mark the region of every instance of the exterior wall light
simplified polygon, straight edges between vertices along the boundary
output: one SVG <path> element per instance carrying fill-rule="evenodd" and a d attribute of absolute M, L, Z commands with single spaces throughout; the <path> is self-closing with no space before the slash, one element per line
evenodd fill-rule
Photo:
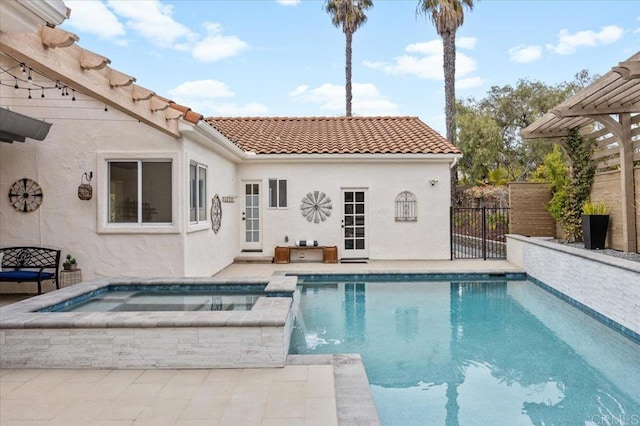
<path fill-rule="evenodd" d="M 92 186 L 89 184 L 93 176 L 93 172 L 89 172 L 83 174 L 81 178 L 81 183 L 78 188 L 78 195 L 79 199 L 84 200 L 90 200 L 92 197 Z M 86 184 L 85 182 L 86 179 Z"/>

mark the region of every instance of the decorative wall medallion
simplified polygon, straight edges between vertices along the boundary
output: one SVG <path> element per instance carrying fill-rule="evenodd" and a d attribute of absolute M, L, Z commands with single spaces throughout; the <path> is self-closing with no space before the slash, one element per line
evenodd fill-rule
<path fill-rule="evenodd" d="M 221 226 L 222 212 L 222 207 L 220 199 L 217 194 L 212 199 L 211 215 L 212 227 L 213 231 L 217 234 Z"/>
<path fill-rule="evenodd" d="M 316 191 L 308 193 L 302 200 L 300 208 L 303 216 L 310 222 L 319 223 L 320 221 L 324 221 L 330 216 L 332 208 L 331 200 L 324 192 Z"/>
<path fill-rule="evenodd" d="M 27 178 L 19 179 L 10 187 L 9 194 L 10 202 L 15 209 L 22 212 L 30 212 L 39 208 L 43 200 L 43 192 L 37 182 Z"/>

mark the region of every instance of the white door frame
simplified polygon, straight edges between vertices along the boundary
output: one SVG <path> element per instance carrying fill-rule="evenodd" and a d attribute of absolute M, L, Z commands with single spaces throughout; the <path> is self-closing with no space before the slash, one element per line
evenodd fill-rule
<path fill-rule="evenodd" d="M 365 258 L 369 258 L 369 224 L 370 220 L 368 217 L 368 188 L 357 187 L 355 188 L 346 187 L 341 189 L 341 196 L 340 200 L 341 210 L 341 251 L 343 259 Z M 352 201 L 346 201 L 345 194 L 349 194 L 353 197 Z M 360 194 L 363 194 L 363 199 L 359 200 Z"/>
<path fill-rule="evenodd" d="M 241 235 L 240 242 L 241 251 L 249 252 L 256 251 L 262 251 L 262 223 L 263 219 L 262 210 L 262 182 L 259 180 L 242 180 L 241 184 L 242 202 L 240 231 Z M 252 192 L 257 188 L 257 194 L 247 194 L 249 185 Z"/>

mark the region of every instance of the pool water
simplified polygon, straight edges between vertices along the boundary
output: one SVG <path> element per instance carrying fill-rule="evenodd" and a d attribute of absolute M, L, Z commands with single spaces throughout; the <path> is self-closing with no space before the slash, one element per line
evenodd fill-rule
<path fill-rule="evenodd" d="M 150 292 L 140 291 L 108 291 L 76 304 L 72 304 L 59 310 L 61 312 L 138 312 L 161 311 L 249 311 L 257 301 L 265 293 L 227 294 L 223 293 L 173 292 L 154 291 Z"/>
<path fill-rule="evenodd" d="M 525 281 L 499 281 L 343 282 L 317 282 L 300 285 L 300 306 L 289 353 L 305 354 L 360 353 L 362 358 L 382 425 L 625 425 L 640 424 L 640 346 L 532 283 Z"/>

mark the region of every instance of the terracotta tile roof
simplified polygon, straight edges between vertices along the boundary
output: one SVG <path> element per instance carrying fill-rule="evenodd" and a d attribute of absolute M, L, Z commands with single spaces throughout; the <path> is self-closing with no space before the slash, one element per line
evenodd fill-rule
<path fill-rule="evenodd" d="M 416 117 L 236 117 L 232 118 L 218 117 L 207 117 L 206 121 L 244 151 L 251 151 L 257 154 L 460 154 L 458 148 Z"/>
<path fill-rule="evenodd" d="M 193 124 L 195 124 L 202 119 L 204 119 L 202 115 L 196 112 L 191 110 L 189 107 L 181 105 L 169 100 L 169 106 L 174 109 L 178 110 L 184 114 L 182 118 L 186 121 L 190 122 Z"/>

